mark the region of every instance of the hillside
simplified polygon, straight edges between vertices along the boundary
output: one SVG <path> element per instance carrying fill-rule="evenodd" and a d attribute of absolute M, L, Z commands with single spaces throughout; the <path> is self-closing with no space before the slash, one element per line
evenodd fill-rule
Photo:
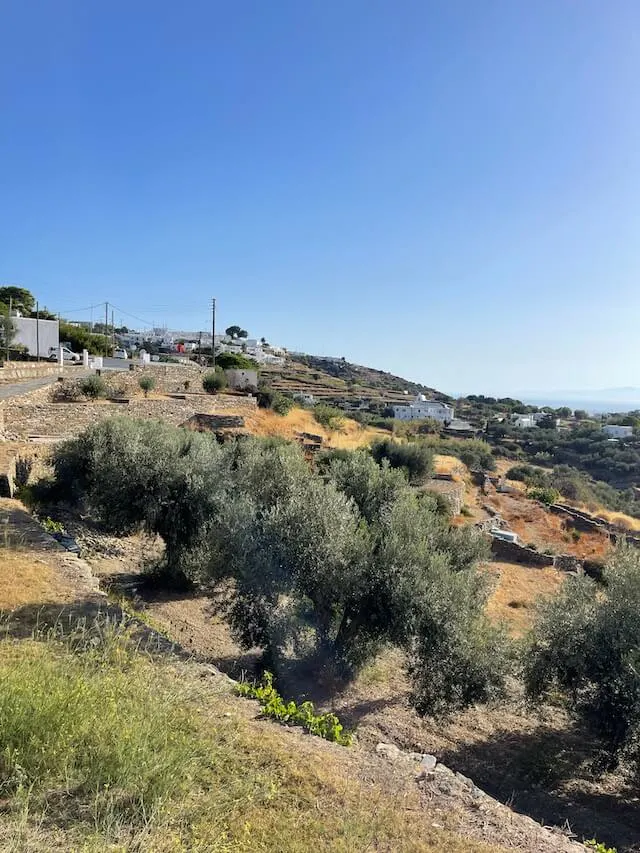
<path fill-rule="evenodd" d="M 284 367 L 265 366 L 261 369 L 275 389 L 291 393 L 311 393 L 315 399 L 353 406 L 365 401 L 379 407 L 395 402 L 407 402 L 407 397 L 421 393 L 431 399 L 449 400 L 448 396 L 434 389 L 379 370 L 341 360 L 328 359 L 316 356 L 306 355 L 295 360 L 288 360 Z"/>
<path fill-rule="evenodd" d="M 260 672 L 259 650 L 240 647 L 220 609 L 231 592 L 225 582 L 184 592 L 164 587 L 144 570 L 162 558 L 164 547 L 161 537 L 109 535 L 68 507 L 53 504 L 39 510 L 65 526 L 83 547 L 82 561 L 60 550 L 17 501 L 0 504 L 0 514 L 9 518 L 0 558 L 7 569 L 0 583 L 0 608 L 25 642 L 12 659 L 43 654 L 42 665 L 50 673 L 49 651 L 35 651 L 29 640 L 34 623 L 73 626 L 76 614 L 91 620 L 107 603 L 117 621 L 124 617 L 120 608 L 181 646 L 200 663 L 190 667 L 179 657 L 165 658 L 171 643 L 155 638 L 163 656 L 141 672 L 142 682 L 156 681 L 171 693 L 180 682 L 188 713 L 206 705 L 211 715 L 198 730 L 215 753 L 210 731 L 225 739 L 228 727 L 248 726 L 239 749 L 244 770 L 254 780 L 254 757 L 264 781 L 278 792 L 269 799 L 277 810 L 293 800 L 300 805 L 292 819 L 312 824 L 319 819 L 304 797 L 325 798 L 333 815 L 325 836 L 301 836 L 308 847 L 321 850 L 472 850 L 513 848 L 531 852 L 571 849 L 562 834 L 551 834 L 492 799 L 507 802 L 541 823 L 562 826 L 569 820 L 576 839 L 597 836 L 630 853 L 637 823 L 620 774 L 599 772 L 594 780 L 590 763 L 599 746 L 584 728 L 575 728 L 567 713 L 558 705 L 545 705 L 539 717 L 524 704 L 520 688 L 512 686 L 506 704 L 474 706 L 445 720 L 419 716 L 411 706 L 411 687 L 402 650 L 385 648 L 351 684 L 336 687 L 323 673 L 283 675 L 279 686 L 286 697 L 314 700 L 319 710 L 336 712 L 346 727 L 357 731 L 357 743 L 349 749 L 339 748 L 261 720 L 257 706 L 237 698 L 223 672 L 236 678 Z M 501 492 L 495 475 L 481 483 L 454 453 L 475 443 L 449 440 L 435 456 L 435 477 L 418 488 L 457 493 L 461 500 L 453 525 L 489 524 L 496 513 L 540 553 L 548 549 L 581 557 L 602 558 L 610 545 L 605 530 L 572 535 L 561 519 L 527 496 L 521 483 L 514 491 Z M 277 850 L 299 850 L 287 824 L 275 825 L 270 805 L 255 811 L 256 787 L 238 789 L 233 762 L 231 777 L 217 770 L 215 779 L 240 792 L 235 811 L 228 812 L 194 788 L 173 806 L 179 815 L 189 811 L 203 841 L 198 848 L 179 816 L 176 845 L 169 845 L 166 825 L 154 825 L 150 839 L 131 849 L 119 835 L 112 848 L 97 846 L 83 849 L 196 850 L 262 850 L 270 832 Z M 194 410 L 240 415 L 248 434 L 296 439 L 301 432 L 321 436 L 325 446 L 355 449 L 386 433 L 345 417 L 340 429 L 327 430 L 315 421 L 313 410 L 295 407 L 285 416 L 255 406 L 255 401 L 239 395 L 174 394 L 179 367 L 163 395 L 161 388 L 148 399 L 132 393 L 127 409 L 132 415 L 180 424 Z M 512 637 L 521 637 L 532 624 L 539 595 L 556 593 L 564 576 L 558 569 L 519 565 L 496 556 L 480 565 L 495 581 L 486 611 L 494 622 L 503 622 Z M 35 435 L 56 441 L 123 409 L 110 402 L 46 403 L 44 390 L 9 410 L 11 429 L 23 433 L 27 446 Z M 75 816 L 63 834 L 48 833 L 40 838 L 35 830 L 42 814 L 34 810 L 20 849 L 36 851 L 74 849 L 85 824 Z M 464 776 L 447 775 L 416 781 L 415 758 L 393 752 L 399 746 L 405 753 L 430 754 Z M 191 804 L 193 796 L 207 807 L 209 819 L 226 834 L 218 847 Z M 258 739 L 264 746 L 273 734 L 275 749 L 248 756 L 245 744 Z M 255 823 L 255 832 L 239 836 L 228 821 Z M 56 645 L 52 654 L 67 667 L 66 651 Z M 321 374 L 310 382 L 339 383 L 345 381 Z M 3 825 L 7 834 L 17 829 L 13 817 Z M 108 600 L 95 589 L 95 578 L 109 594 Z M 486 800 L 465 776 L 491 795 Z M 370 835 L 362 835 L 361 825 L 372 823 Z M 329 778 L 305 767 L 328 769 Z M 80 814 L 87 802 L 78 800 L 73 806 Z M 344 778 L 348 787 L 333 786 L 336 778 Z M 6 662 L 0 646 L 0 677 Z M 553 776 L 556 763 L 562 762 L 562 774 Z M 568 745 L 575 760 L 563 758 Z M 293 782 L 281 781 L 281 768 Z M 212 787 L 212 775 L 201 784 Z"/>
<path fill-rule="evenodd" d="M 399 851 L 403 853 L 485 853 L 515 849 L 531 853 L 565 853 L 581 847 L 512 812 L 440 763 L 435 771 L 421 772 L 419 755 L 383 743 L 370 750 L 366 739 L 348 749 L 261 719 L 257 704 L 235 696 L 234 685 L 218 668 L 172 646 L 134 616 L 127 616 L 87 581 L 87 561 L 69 557 L 15 501 L 0 500 L 0 520 L 6 532 L 0 550 L 3 566 L 10 557 L 13 586 L 22 589 L 19 600 L 9 586 L 0 587 L 0 611 L 5 613 L 5 635 L 0 647 L 0 719 L 7 748 L 9 780 L 4 789 L 0 822 L 0 850 L 27 853 L 136 850 L 140 853 L 230 853 L 234 851 Z M 29 785 L 29 797 L 21 795 L 23 782 Z"/>

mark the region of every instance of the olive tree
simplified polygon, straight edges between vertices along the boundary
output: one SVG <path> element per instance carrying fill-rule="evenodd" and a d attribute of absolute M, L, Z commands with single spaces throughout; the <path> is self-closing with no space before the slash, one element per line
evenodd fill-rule
<path fill-rule="evenodd" d="M 612 757 L 629 756 L 640 766 L 640 553 L 628 546 L 619 546 L 607 563 L 604 572 L 605 590 L 585 576 L 567 577 L 559 594 L 542 606 L 531 636 L 525 659 L 525 680 L 530 698 L 539 699 L 555 688 L 563 691 L 570 705 L 609 745 Z"/>

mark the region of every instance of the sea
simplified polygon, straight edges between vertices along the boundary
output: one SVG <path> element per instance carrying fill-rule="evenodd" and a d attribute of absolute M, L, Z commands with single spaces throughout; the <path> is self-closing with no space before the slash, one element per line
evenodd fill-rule
<path fill-rule="evenodd" d="M 640 410 L 640 400 L 631 401 L 615 400 L 566 399 L 562 398 L 546 399 L 539 397 L 530 397 L 525 396 L 517 398 L 530 405 L 535 405 L 539 407 L 549 406 L 555 408 L 566 406 L 572 409 L 579 409 L 586 410 L 589 414 L 622 413 L 633 411 Z"/>

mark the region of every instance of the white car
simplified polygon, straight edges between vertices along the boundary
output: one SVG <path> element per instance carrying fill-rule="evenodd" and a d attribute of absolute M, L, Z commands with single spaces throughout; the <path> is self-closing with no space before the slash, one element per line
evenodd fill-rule
<path fill-rule="evenodd" d="M 125 359 L 125 360 L 129 358 L 127 351 L 124 349 L 116 349 L 115 351 L 114 349 L 113 357 L 119 359 Z"/>
<path fill-rule="evenodd" d="M 70 361 L 76 363 L 81 361 L 81 355 L 73 352 L 68 347 L 61 347 L 62 353 L 63 361 Z M 49 360 L 52 361 L 57 362 L 59 357 L 59 351 L 57 347 L 51 347 L 49 350 Z"/>

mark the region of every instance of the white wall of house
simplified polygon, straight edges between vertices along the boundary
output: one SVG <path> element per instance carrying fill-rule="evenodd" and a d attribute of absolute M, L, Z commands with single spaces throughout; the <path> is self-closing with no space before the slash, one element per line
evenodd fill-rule
<path fill-rule="evenodd" d="M 513 419 L 513 426 L 518 428 L 525 429 L 536 427 L 537 425 L 532 415 L 519 415 Z"/>
<path fill-rule="evenodd" d="M 633 436 L 633 426 L 622 425 L 608 424 L 603 427 L 603 432 L 609 436 L 615 438 L 628 438 Z"/>
<path fill-rule="evenodd" d="M 30 356 L 48 358 L 52 347 L 57 349 L 59 345 L 59 324 L 57 320 L 39 320 L 21 317 L 11 317 L 16 331 L 12 341 L 13 345 L 21 345 L 26 347 Z"/>
<path fill-rule="evenodd" d="M 247 370 L 234 368 L 224 371 L 230 387 L 236 390 L 242 390 L 250 387 L 257 388 L 258 384 L 258 372 L 255 370 Z"/>
<path fill-rule="evenodd" d="M 448 423 L 454 419 L 455 413 L 453 407 L 438 401 L 427 400 L 423 395 L 418 395 L 412 403 L 408 405 L 393 405 L 394 417 L 400 420 L 417 420 L 432 419 L 442 423 Z"/>

